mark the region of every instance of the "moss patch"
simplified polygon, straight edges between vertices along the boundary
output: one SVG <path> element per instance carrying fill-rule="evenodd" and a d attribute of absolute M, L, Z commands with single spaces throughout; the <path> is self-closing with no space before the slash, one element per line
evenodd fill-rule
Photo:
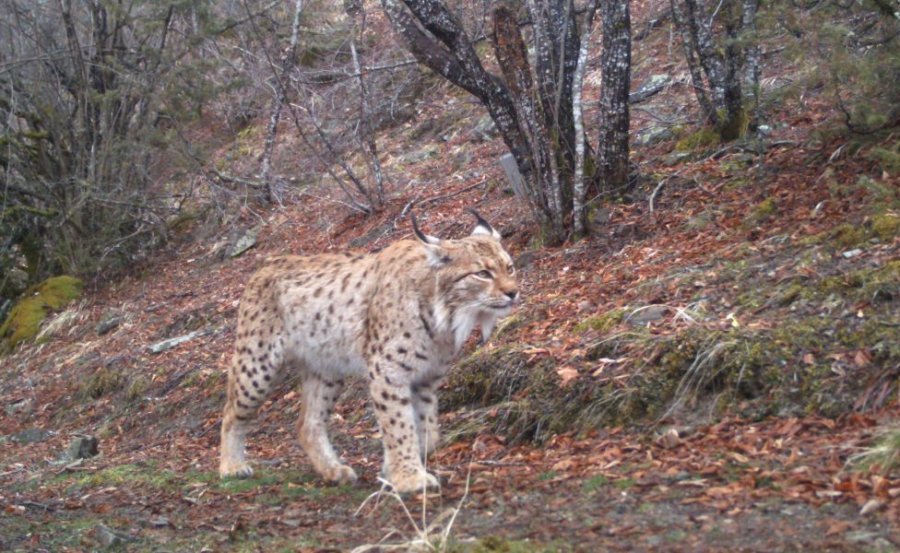
<path fill-rule="evenodd" d="M 574 328 L 575 333 L 581 333 L 590 329 L 599 332 L 607 332 L 624 320 L 624 311 L 620 310 L 612 310 L 597 316 L 593 316 L 586 319 L 577 324 Z"/>
<path fill-rule="evenodd" d="M 883 213 L 872 218 L 872 233 L 885 243 L 900 235 L 900 215 L 892 213 Z"/>
<path fill-rule="evenodd" d="M 772 216 L 776 214 L 778 210 L 776 202 L 771 198 L 767 198 L 756 205 L 751 213 L 745 221 L 745 225 L 752 226 L 762 222 L 768 219 Z"/>
<path fill-rule="evenodd" d="M 12 309 L 0 329 L 0 353 L 11 350 L 22 341 L 31 340 L 37 335 L 41 324 L 51 311 L 58 310 L 80 296 L 83 285 L 82 281 L 69 275 L 50 278 L 26 291 L 23 296 Z"/>
<path fill-rule="evenodd" d="M 720 136 L 718 132 L 711 128 L 705 127 L 688 134 L 676 142 L 675 147 L 676 151 L 685 152 L 708 148 L 720 142 Z"/>

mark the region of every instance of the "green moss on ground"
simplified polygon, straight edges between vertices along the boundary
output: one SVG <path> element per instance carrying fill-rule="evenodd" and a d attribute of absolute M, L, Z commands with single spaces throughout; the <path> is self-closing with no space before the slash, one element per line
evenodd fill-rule
<path fill-rule="evenodd" d="M 678 140 L 675 145 L 675 150 L 681 152 L 687 152 L 701 149 L 705 149 L 719 143 L 721 140 L 719 133 L 713 129 L 706 126 L 686 135 Z"/>
<path fill-rule="evenodd" d="M 10 312 L 0 329 L 0 353 L 11 351 L 21 342 L 33 339 L 38 333 L 41 324 L 50 312 L 60 309 L 80 296 L 83 286 L 82 280 L 69 276 L 60 276 L 50 278 L 26 291 Z"/>
<path fill-rule="evenodd" d="M 900 235 L 900 215 L 893 213 L 883 213 L 873 217 L 871 227 L 872 233 L 882 241 L 887 242 Z"/>
<path fill-rule="evenodd" d="M 753 263 L 724 262 L 718 271 L 732 285 L 725 288 L 751 290 L 736 296 L 730 325 L 720 324 L 725 313 L 714 314 L 709 324 L 698 323 L 675 329 L 673 333 L 622 332 L 585 344 L 583 357 L 568 362 L 582 375 L 562 386 L 556 360 L 534 354 L 531 349 L 501 348 L 490 351 L 478 350 L 451 373 L 445 398 L 448 409 L 466 408 L 448 434 L 474 433 L 488 428 L 514 441 L 531 440 L 540 442 L 555 434 L 585 432 L 601 426 L 631 425 L 655 421 L 672 413 L 693 412 L 702 401 L 705 414 L 736 413 L 753 418 L 777 414 L 817 413 L 829 417 L 880 406 L 896 397 L 900 347 L 900 259 L 846 268 L 842 257 L 825 256 L 813 276 L 774 282 Z M 609 330 L 621 317 L 621 312 L 613 311 L 581 321 L 574 330 Z M 600 358 L 621 359 L 620 363 L 597 365 Z M 802 251 L 785 254 L 803 260 Z"/>
<path fill-rule="evenodd" d="M 578 323 L 574 328 L 574 332 L 578 333 L 582 333 L 590 329 L 599 332 L 607 332 L 624 320 L 625 312 L 617 309 L 609 311 L 600 315 L 590 317 Z"/>

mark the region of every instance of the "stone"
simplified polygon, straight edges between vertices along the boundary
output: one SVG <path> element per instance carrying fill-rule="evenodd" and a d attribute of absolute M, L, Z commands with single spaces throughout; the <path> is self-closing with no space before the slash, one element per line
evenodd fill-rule
<path fill-rule="evenodd" d="M 123 545 L 127 542 L 133 541 L 134 538 L 126 534 L 114 530 L 101 523 L 94 527 L 94 535 L 98 542 L 103 546 L 109 548 Z"/>
<path fill-rule="evenodd" d="M 643 326 L 648 323 L 657 321 L 663 319 L 669 310 L 669 306 L 659 305 L 650 305 L 634 311 L 628 316 L 626 317 L 626 321 L 635 326 Z"/>
<path fill-rule="evenodd" d="M 257 225 L 245 232 L 235 243 L 228 254 L 232 258 L 239 256 L 251 248 L 256 245 L 258 235 L 261 225 Z"/>
<path fill-rule="evenodd" d="M 476 142 L 487 142 L 493 140 L 499 136 L 495 123 L 488 113 L 481 117 L 471 131 L 471 141 Z"/>
<path fill-rule="evenodd" d="M 517 256 L 514 261 L 514 265 L 517 270 L 522 270 L 526 269 L 537 259 L 537 255 L 533 252 L 527 251 Z"/>
<path fill-rule="evenodd" d="M 408 153 L 401 157 L 401 161 L 405 164 L 416 164 L 438 156 L 440 149 L 437 145 L 428 145 L 417 151 Z"/>
<path fill-rule="evenodd" d="M 634 144 L 638 146 L 649 146 L 663 141 L 673 139 L 675 135 L 672 130 L 666 127 L 651 126 L 638 133 L 634 140 Z"/>
<path fill-rule="evenodd" d="M 71 460 L 86 459 L 95 456 L 99 454 L 97 437 L 89 436 L 77 436 L 69 445 L 66 452 L 66 457 Z"/>
<path fill-rule="evenodd" d="M 364 235 L 353 239 L 349 241 L 349 246 L 354 249 L 363 248 L 376 240 L 389 233 L 392 229 L 392 224 L 386 224 L 375 227 Z"/>
<path fill-rule="evenodd" d="M 653 74 L 639 86 L 637 90 L 629 95 L 629 103 L 634 104 L 642 102 L 662 91 L 671 81 L 671 76 L 664 74 Z"/>
<path fill-rule="evenodd" d="M 5 406 L 5 412 L 9 417 L 20 413 L 30 413 L 33 409 L 33 400 L 29 398 L 25 398 L 23 399 L 16 400 Z"/>
<path fill-rule="evenodd" d="M 29 428 L 11 435 L 10 437 L 12 441 L 22 444 L 27 444 L 36 443 L 44 441 L 55 434 L 55 432 L 42 429 L 43 428 Z"/>
<path fill-rule="evenodd" d="M 95 329 L 98 335 L 104 335 L 117 327 L 122 323 L 124 319 L 121 315 L 113 314 L 106 314 L 96 326 Z"/>
<path fill-rule="evenodd" d="M 205 335 L 211 332 L 209 329 L 201 329 L 184 335 L 164 340 L 151 345 L 148 348 L 151 353 L 158 354 L 173 348 L 183 343 L 191 340 L 197 337 Z"/>
<path fill-rule="evenodd" d="M 516 196 L 526 202 L 528 198 L 524 179 L 520 172 L 516 161 L 514 157 L 510 152 L 500 157 L 500 163 L 513 190 Z"/>

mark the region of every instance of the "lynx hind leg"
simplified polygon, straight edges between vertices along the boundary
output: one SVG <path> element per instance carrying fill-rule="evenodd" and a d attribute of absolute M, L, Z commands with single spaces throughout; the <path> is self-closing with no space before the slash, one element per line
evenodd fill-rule
<path fill-rule="evenodd" d="M 344 384 L 342 379 L 324 377 L 308 372 L 302 384 L 302 397 L 301 414 L 297 424 L 299 440 L 316 472 L 326 480 L 339 483 L 355 482 L 357 478 L 355 471 L 349 466 L 343 463 L 335 452 L 328 436 L 327 420 Z"/>
<path fill-rule="evenodd" d="M 424 384 L 412 387 L 412 399 L 415 415 L 415 421 L 419 446 L 420 456 L 424 461 L 428 454 L 436 450 L 440 441 L 440 433 L 438 419 L 438 401 L 434 389 L 437 385 Z"/>
<path fill-rule="evenodd" d="M 250 421 L 255 418 L 259 408 L 280 376 L 282 357 L 283 340 L 273 325 L 266 327 L 267 332 L 249 331 L 238 330 L 239 338 L 228 377 L 228 389 L 221 430 L 220 476 L 244 478 L 251 476 L 253 471 L 245 457 L 245 439 Z"/>

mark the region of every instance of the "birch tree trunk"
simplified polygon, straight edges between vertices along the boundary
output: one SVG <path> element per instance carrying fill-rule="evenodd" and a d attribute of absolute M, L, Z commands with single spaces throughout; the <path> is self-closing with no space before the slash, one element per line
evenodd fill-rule
<path fill-rule="evenodd" d="M 575 162 L 573 200 L 573 230 L 576 236 L 584 236 L 586 231 L 585 220 L 586 215 L 584 207 L 586 196 L 586 185 L 584 177 L 585 153 L 585 140 L 583 120 L 582 94 L 583 90 L 583 80 L 586 64 L 592 26 L 597 0 L 591 0 L 588 6 L 580 40 L 580 45 L 578 59 L 573 79 L 573 96 L 572 105 L 575 134 Z"/>
<path fill-rule="evenodd" d="M 370 200 L 374 209 L 380 209 L 384 203 L 384 180 L 382 167 L 378 155 L 377 145 L 371 123 L 371 110 L 369 104 L 369 93 L 359 59 L 356 45 L 357 37 L 361 37 L 365 28 L 365 13 L 361 6 L 354 6 L 349 3 L 345 3 L 348 15 L 353 18 L 360 18 L 360 24 L 355 24 L 350 43 L 352 66 L 358 82 L 360 99 L 359 115 L 360 119 L 359 138 L 367 164 L 374 180 L 374 195 Z"/>
<path fill-rule="evenodd" d="M 280 73 L 275 75 L 274 97 L 266 134 L 259 178 L 265 187 L 266 198 L 268 202 L 278 201 L 278 194 L 270 177 L 271 169 L 271 160 L 282 110 L 286 100 L 287 85 L 286 81 L 294 64 L 299 32 L 299 26 L 300 16 L 303 10 L 303 0 L 295 0 L 291 36 L 288 48 L 282 53 Z"/>

